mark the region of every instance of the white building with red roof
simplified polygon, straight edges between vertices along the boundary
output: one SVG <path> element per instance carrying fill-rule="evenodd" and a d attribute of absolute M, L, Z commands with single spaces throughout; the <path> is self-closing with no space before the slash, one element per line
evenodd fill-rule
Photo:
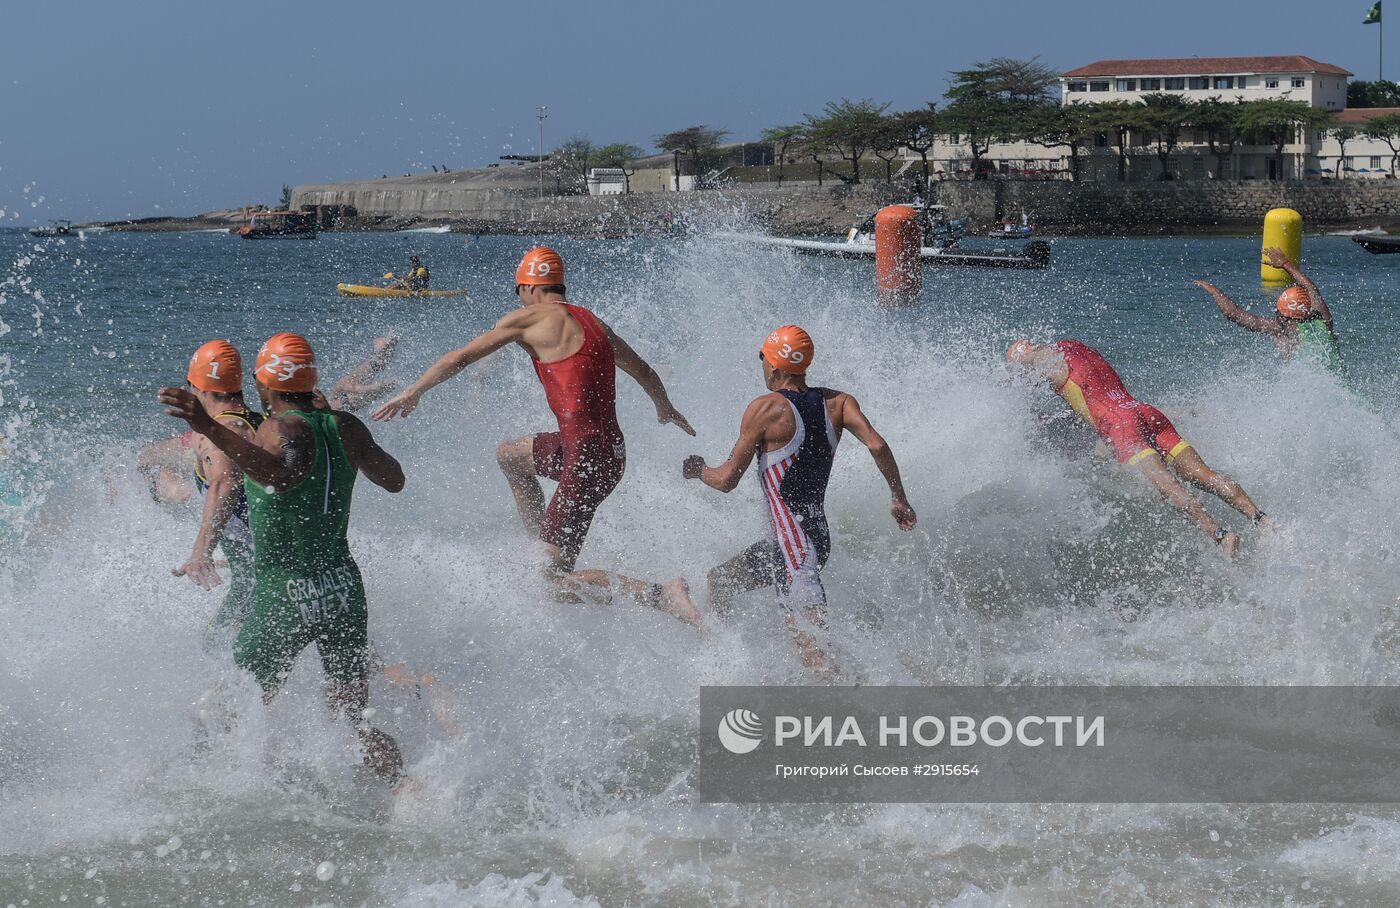
<path fill-rule="evenodd" d="M 1223 101 L 1293 100 L 1333 114 L 1335 125 L 1324 130 L 1298 129 L 1283 150 L 1282 162 L 1267 136 L 1241 134 L 1225 154 L 1213 153 L 1205 131 L 1188 123 L 1180 132 L 1178 146 L 1162 161 L 1150 131 L 1135 128 L 1127 133 L 1127 153 L 1121 162 L 1116 134 L 1099 134 L 1080 146 L 1078 180 L 1117 181 L 1121 164 L 1129 181 L 1222 179 L 1227 180 L 1390 178 L 1398 155 L 1386 140 L 1365 136 L 1365 124 L 1376 117 L 1400 113 L 1400 108 L 1347 109 L 1348 69 L 1301 55 L 1099 60 L 1060 75 L 1062 105 L 1101 102 L 1142 103 L 1147 94 L 1175 94 L 1194 102 L 1216 97 Z M 1045 179 L 1070 179 L 1071 157 L 1064 146 L 1047 147 L 1030 141 L 995 142 L 987 149 L 976 175 L 966 136 L 941 136 L 929 152 L 931 171 L 940 180 L 993 175 Z M 905 171 L 920 165 L 914 152 L 905 150 Z M 1400 149 L 1400 136 L 1391 140 Z"/>
<path fill-rule="evenodd" d="M 1195 101 L 1217 96 L 1224 100 L 1286 99 L 1304 101 L 1315 107 L 1336 111 L 1346 108 L 1347 79 L 1353 74 L 1340 67 L 1300 55 L 1275 56 L 1161 58 L 1157 59 L 1101 60 L 1069 71 L 1061 75 L 1062 104 L 1102 101 L 1140 101 L 1145 93 L 1172 93 Z"/>

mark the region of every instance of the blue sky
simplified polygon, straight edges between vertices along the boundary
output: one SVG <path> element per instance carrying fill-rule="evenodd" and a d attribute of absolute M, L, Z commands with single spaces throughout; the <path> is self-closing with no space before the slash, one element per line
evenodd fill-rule
<path fill-rule="evenodd" d="M 1349 68 L 1362 78 L 1375 78 L 1377 27 L 1360 25 L 1370 0 L 1319 3 L 1315 0 L 1173 0 L 1167 3 L 1045 0 L 761 3 L 519 2 L 205 2 L 48 0 L 5 4 L 0 49 L 0 205 L 5 223 L 190 213 L 276 199 L 281 185 L 429 170 L 429 165 L 480 166 L 512 151 L 534 153 L 536 104 L 547 104 L 546 146 L 573 135 L 650 146 L 652 137 L 670 129 L 705 122 L 749 139 L 765 126 L 794 121 L 834 99 L 872 97 L 905 109 L 942 96 L 949 71 L 992 56 L 1035 57 L 1060 70 L 1101 58 L 1300 53 Z M 1400 35 L 1395 37 L 1391 75 L 1400 77 Z"/>

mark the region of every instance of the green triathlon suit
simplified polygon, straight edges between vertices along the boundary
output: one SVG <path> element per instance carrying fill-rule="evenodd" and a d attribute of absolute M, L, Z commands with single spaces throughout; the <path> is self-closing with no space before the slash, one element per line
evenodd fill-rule
<path fill-rule="evenodd" d="M 1338 341 L 1321 318 L 1311 318 L 1298 324 L 1298 354 L 1303 360 L 1320 367 L 1342 379 L 1347 377 L 1341 358 Z"/>
<path fill-rule="evenodd" d="M 316 642 L 324 671 L 332 681 L 349 685 L 367 681 L 367 604 L 360 572 L 350 553 L 346 534 L 356 473 L 345 453 L 335 416 L 330 411 L 289 411 L 286 415 L 304 420 L 311 428 L 315 446 L 315 464 L 297 487 L 272 493 L 245 476 L 245 486 L 255 547 L 257 582 L 253 612 L 244 623 L 234 648 L 235 663 L 253 673 L 266 692 L 279 687 L 299 653 L 310 643 Z"/>
<path fill-rule="evenodd" d="M 206 627 L 203 643 L 206 652 L 227 651 L 253 607 L 254 601 L 255 573 L 253 554 L 253 539 L 248 520 L 248 507 L 244 490 L 240 485 L 237 492 L 233 511 L 225 527 L 219 546 L 228 562 L 230 574 L 228 591 L 220 607 Z M 255 432 L 263 419 L 261 414 L 244 409 L 226 411 L 215 415 L 216 420 L 231 417 L 239 419 Z M 193 469 L 196 487 L 201 496 L 206 494 L 209 483 L 200 468 L 199 458 L 196 454 Z"/>

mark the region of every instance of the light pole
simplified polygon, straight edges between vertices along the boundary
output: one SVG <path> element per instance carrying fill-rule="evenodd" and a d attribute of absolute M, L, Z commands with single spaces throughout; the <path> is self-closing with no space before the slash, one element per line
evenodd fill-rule
<path fill-rule="evenodd" d="M 539 170 L 539 199 L 543 198 L 544 175 L 543 136 L 543 123 L 547 116 L 547 106 L 541 105 L 536 108 L 537 112 L 537 118 L 539 122 L 539 142 L 537 148 L 537 154 Z"/>

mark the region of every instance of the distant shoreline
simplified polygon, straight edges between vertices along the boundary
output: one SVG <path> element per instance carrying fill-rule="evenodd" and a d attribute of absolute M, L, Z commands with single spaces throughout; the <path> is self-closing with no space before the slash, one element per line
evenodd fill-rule
<path fill-rule="evenodd" d="M 336 232 L 390 232 L 446 226 L 454 233 L 493 235 L 571 235 L 596 239 L 670 233 L 687 225 L 718 223 L 733 227 L 736 218 L 775 235 L 837 236 L 888 204 L 912 200 L 912 186 L 874 182 L 856 185 L 746 184 L 701 191 L 539 197 L 526 191 L 478 192 L 440 188 L 432 192 L 384 185 L 385 180 L 296 187 L 292 206 L 316 212 L 324 230 Z M 1264 213 L 1274 207 L 1291 207 L 1301 212 L 1308 233 L 1400 228 L 1400 181 L 1265 182 L 1261 181 L 1134 184 L 1087 182 L 990 180 L 936 183 L 932 199 L 947 206 L 949 216 L 970 218 L 969 235 L 981 234 L 1003 219 L 1026 216 L 1042 236 L 1247 236 L 1259 233 Z M 125 219 L 86 225 L 131 232 L 175 232 L 237 228 L 246 222 L 247 209 L 238 208 L 192 216 Z"/>

